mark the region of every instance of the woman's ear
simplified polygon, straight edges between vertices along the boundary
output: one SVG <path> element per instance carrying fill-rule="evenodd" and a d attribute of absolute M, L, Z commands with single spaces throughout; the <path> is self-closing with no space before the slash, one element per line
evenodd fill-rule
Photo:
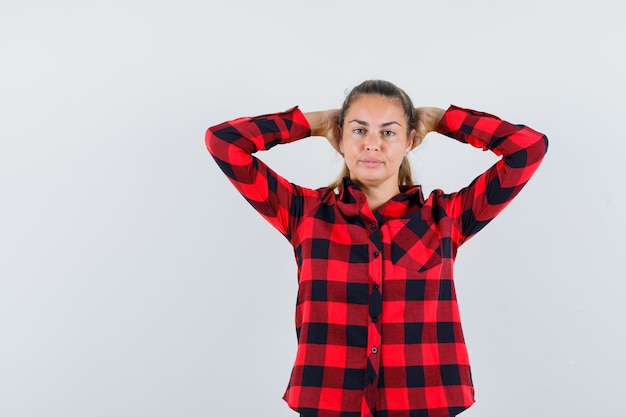
<path fill-rule="evenodd" d="M 411 146 L 410 150 L 414 149 L 422 143 L 423 138 L 418 136 L 417 133 L 416 129 L 412 129 L 409 136 L 409 141 L 411 142 Z"/>
<path fill-rule="evenodd" d="M 416 145 L 415 146 L 416 133 L 415 129 L 413 129 L 409 132 L 407 140 L 407 146 L 406 155 L 413 149 L 414 149 Z"/>
<path fill-rule="evenodd" d="M 337 134 L 336 141 L 337 139 L 337 144 L 336 148 L 343 157 L 344 153 L 343 148 L 342 134 L 342 130 L 341 126 L 338 126 L 337 129 Z"/>

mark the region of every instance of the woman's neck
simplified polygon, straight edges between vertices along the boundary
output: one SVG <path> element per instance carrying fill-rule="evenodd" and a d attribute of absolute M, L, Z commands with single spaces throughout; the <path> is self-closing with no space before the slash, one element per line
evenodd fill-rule
<path fill-rule="evenodd" d="M 377 187 L 373 187 L 362 184 L 359 184 L 359 186 L 365 195 L 367 199 L 368 205 L 373 213 L 375 212 L 392 198 L 400 193 L 399 186 L 395 183 L 393 187 L 385 187 L 381 186 Z"/>

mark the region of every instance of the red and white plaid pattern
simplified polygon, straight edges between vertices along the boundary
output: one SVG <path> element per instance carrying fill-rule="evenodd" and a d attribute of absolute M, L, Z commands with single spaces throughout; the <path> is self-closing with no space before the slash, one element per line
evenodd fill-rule
<path fill-rule="evenodd" d="M 368 206 L 365 195 L 347 177 L 337 193 L 327 187 L 314 190 L 292 184 L 254 157 L 253 153 L 310 136 L 310 128 L 304 116 L 297 108 L 281 113 L 238 119 L 210 128 L 206 136 L 207 148 L 229 179 L 253 207 L 288 239 L 294 247 L 299 285 L 296 312 L 298 350 L 290 381 L 284 397 L 290 407 L 308 417 L 416 417 L 446 417 L 457 414 L 474 403 L 474 393 L 453 281 L 453 263 L 459 246 L 481 229 L 513 199 L 536 170 L 547 149 L 547 137 L 523 125 L 514 125 L 488 114 L 451 106 L 440 122 L 438 132 L 479 148 L 488 149 L 504 157 L 460 192 L 449 194 L 435 189 L 425 201 L 419 186 L 407 188 L 373 214 Z"/>

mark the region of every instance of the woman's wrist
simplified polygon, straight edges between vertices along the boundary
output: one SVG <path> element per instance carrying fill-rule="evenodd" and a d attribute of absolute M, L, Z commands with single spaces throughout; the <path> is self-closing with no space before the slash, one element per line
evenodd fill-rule
<path fill-rule="evenodd" d="M 318 136 L 325 137 L 333 148 L 339 152 L 339 140 L 340 130 L 337 121 L 339 113 L 339 109 L 331 109 L 331 110 L 308 112 L 303 114 L 308 122 L 311 132 L 311 136 Z"/>
<path fill-rule="evenodd" d="M 315 111 L 311 112 L 303 113 L 310 127 L 312 136 L 325 136 L 328 132 L 330 127 L 330 123 L 328 115 L 328 111 Z"/>
<path fill-rule="evenodd" d="M 425 133 L 436 132 L 438 128 L 441 119 L 445 113 L 445 110 L 440 108 L 434 107 L 422 107 L 417 109 L 418 113 L 418 120 L 422 121 L 424 125 Z"/>

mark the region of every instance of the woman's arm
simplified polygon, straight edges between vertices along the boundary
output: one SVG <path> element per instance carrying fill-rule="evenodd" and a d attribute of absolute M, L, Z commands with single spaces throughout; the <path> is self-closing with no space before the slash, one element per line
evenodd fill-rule
<path fill-rule="evenodd" d="M 437 129 L 438 132 L 462 142 L 486 150 L 490 150 L 503 158 L 479 176 L 468 186 L 456 193 L 441 196 L 449 216 L 453 219 L 458 229 L 457 242 L 461 244 L 480 230 L 505 208 L 521 190 L 535 172 L 547 151 L 548 143 L 547 137 L 541 133 L 523 125 L 512 124 L 490 114 L 451 106 L 440 119 Z"/>
<path fill-rule="evenodd" d="M 219 166 L 236 188 L 253 207 L 276 228 L 288 238 L 303 209 L 304 197 L 313 196 L 313 191 L 292 184 L 272 170 L 252 154 L 260 150 L 267 150 L 278 144 L 289 143 L 309 136 L 311 131 L 307 120 L 299 109 L 294 108 L 285 112 L 253 117 L 245 117 L 222 123 L 207 130 L 205 139 L 207 148 Z"/>

